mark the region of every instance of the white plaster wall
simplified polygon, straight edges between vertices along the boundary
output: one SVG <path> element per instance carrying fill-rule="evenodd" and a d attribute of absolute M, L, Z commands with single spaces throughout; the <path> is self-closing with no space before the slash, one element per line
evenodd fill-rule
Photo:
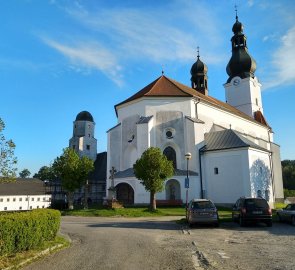
<path fill-rule="evenodd" d="M 36 209 L 41 208 L 46 208 L 50 207 L 51 203 L 51 195 L 45 195 L 39 194 L 41 195 L 18 195 L 4 196 L 0 196 L 0 211 L 20 211 Z"/>
<path fill-rule="evenodd" d="M 228 112 L 214 107 L 209 104 L 199 103 L 198 106 L 198 110 L 199 118 L 206 123 L 200 128 L 203 128 L 203 132 L 208 132 L 211 130 L 213 123 L 224 127 L 228 129 L 231 128 L 235 130 L 243 131 L 247 134 L 252 134 L 252 136 L 263 139 L 263 140 L 268 141 L 269 139 L 268 132 L 268 128 L 259 124 L 243 118 L 239 117 Z"/>
<path fill-rule="evenodd" d="M 261 91 L 260 89 L 261 85 L 258 81 L 256 77 L 254 78 L 247 78 L 241 79 L 238 77 L 234 77 L 231 82 L 224 85 L 225 89 L 227 103 L 231 105 L 250 116 L 253 116 L 253 112 L 260 110 L 263 114 L 263 109 L 261 95 Z M 233 82 L 236 78 L 240 80 L 240 84 L 234 86 Z M 256 103 L 256 98 L 258 102 Z"/>
<path fill-rule="evenodd" d="M 244 196 L 249 196 L 250 192 L 249 177 L 249 171 L 247 170 L 248 158 L 247 150 L 243 149 L 244 150 L 234 150 L 214 152 L 215 151 L 204 153 L 203 158 L 202 167 L 203 165 L 203 180 L 205 192 L 206 197 L 212 200 L 216 203 L 234 203 L 239 197 Z M 214 168 L 218 168 L 218 174 L 215 175 Z M 246 170 L 244 169 L 246 166 Z"/>
<path fill-rule="evenodd" d="M 271 175 L 271 168 L 270 164 L 269 153 L 260 151 L 255 149 L 250 149 L 249 152 L 249 167 L 250 175 L 251 193 L 251 197 L 258 197 L 257 190 L 261 190 L 262 192 L 262 197 L 267 199 L 265 195 L 265 190 L 268 189 L 269 191 L 269 202 L 273 207 L 273 191 L 272 184 L 273 186 Z"/>
<path fill-rule="evenodd" d="M 121 183 L 127 183 L 133 188 L 134 192 L 134 203 L 137 204 L 148 204 L 150 201 L 150 193 L 146 191 L 144 187 L 140 182 L 139 180 L 133 177 L 129 177 L 131 178 L 123 178 L 125 179 L 119 178 L 115 179 L 115 186 Z M 188 201 L 192 200 L 194 198 L 200 198 L 200 182 L 199 177 L 195 176 L 191 176 L 189 177 L 190 181 L 190 186 L 188 190 Z M 185 179 L 186 176 L 173 176 L 165 181 L 164 184 L 164 188 L 166 185 L 167 181 L 171 180 L 169 179 L 174 179 L 178 181 L 180 185 L 180 193 L 181 199 L 185 204 L 186 200 L 186 190 L 184 185 Z M 165 200 L 166 198 L 166 193 L 165 188 L 163 191 L 156 194 L 156 199 L 159 200 Z"/>
<path fill-rule="evenodd" d="M 162 111 L 181 111 L 185 115 L 191 115 L 193 109 L 192 108 L 193 101 L 192 98 L 184 98 L 180 97 L 176 98 L 172 97 L 159 98 L 161 97 L 154 98 L 150 97 L 148 98 L 141 98 L 137 100 L 130 102 L 131 103 L 120 105 L 122 106 L 117 107 L 118 118 L 118 122 L 122 122 L 122 120 L 130 116 L 134 115 L 135 111 L 139 116 L 149 116 L 153 115 L 155 116 L 157 112 Z"/>

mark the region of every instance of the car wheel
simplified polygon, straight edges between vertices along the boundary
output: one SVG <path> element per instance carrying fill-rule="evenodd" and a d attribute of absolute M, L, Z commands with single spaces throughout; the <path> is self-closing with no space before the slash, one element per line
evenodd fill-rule
<path fill-rule="evenodd" d="M 241 227 L 245 226 L 245 222 L 242 216 L 240 214 L 239 219 L 239 223 Z"/>
<path fill-rule="evenodd" d="M 272 220 L 271 220 L 266 223 L 267 227 L 272 227 Z"/>
<path fill-rule="evenodd" d="M 282 218 L 279 213 L 278 215 L 277 213 L 279 221 L 282 222 Z"/>
<path fill-rule="evenodd" d="M 291 223 L 294 227 L 295 225 L 295 216 L 292 216 L 291 221 Z"/>
<path fill-rule="evenodd" d="M 235 222 L 237 221 L 235 217 L 234 216 L 233 212 L 232 215 L 232 221 Z"/>

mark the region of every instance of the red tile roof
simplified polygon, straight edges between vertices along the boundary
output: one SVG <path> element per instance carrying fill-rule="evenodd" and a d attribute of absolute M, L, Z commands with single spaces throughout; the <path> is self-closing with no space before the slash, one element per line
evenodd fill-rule
<path fill-rule="evenodd" d="M 256 122 L 265 126 L 268 126 L 268 124 L 253 118 L 244 113 L 228 104 L 212 97 L 211 96 L 207 96 L 189 87 L 167 77 L 164 74 L 135 94 L 130 97 L 122 102 L 114 106 L 117 114 L 117 107 L 137 99 L 144 97 L 194 97 L 202 100 L 216 107 L 229 112 L 246 119 L 251 121 Z"/>

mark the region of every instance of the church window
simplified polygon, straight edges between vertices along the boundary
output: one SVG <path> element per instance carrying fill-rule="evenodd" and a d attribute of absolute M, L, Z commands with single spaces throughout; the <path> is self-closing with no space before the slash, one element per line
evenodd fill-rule
<path fill-rule="evenodd" d="M 13 198 L 13 202 L 17 201 L 16 200 L 16 198 Z"/>
<path fill-rule="evenodd" d="M 163 153 L 167 158 L 169 160 L 173 162 L 173 166 L 176 170 L 177 166 L 176 168 L 176 153 L 174 149 L 171 147 L 169 146 L 165 148 L 163 152 Z"/>
<path fill-rule="evenodd" d="M 88 137 L 90 137 L 90 134 L 88 134 Z"/>
<path fill-rule="evenodd" d="M 22 207 L 20 205 L 19 210 L 22 210 Z"/>
<path fill-rule="evenodd" d="M 166 131 L 166 137 L 169 139 L 173 138 L 173 134 L 171 130 L 167 130 L 169 131 Z"/>
<path fill-rule="evenodd" d="M 7 210 L 7 207 L 4 207 L 4 210 Z"/>
<path fill-rule="evenodd" d="M 34 198 L 31 198 L 31 201 L 34 201 Z"/>
<path fill-rule="evenodd" d="M 11 199 L 7 198 L 7 202 L 11 201 L 9 200 Z"/>
<path fill-rule="evenodd" d="M 89 150 L 90 150 L 90 145 L 86 145 L 86 149 Z"/>
<path fill-rule="evenodd" d="M 73 126 L 76 128 L 76 125 Z"/>
<path fill-rule="evenodd" d="M 3 202 L 3 198 L 2 199 L 1 197 L 0 202 Z"/>
<path fill-rule="evenodd" d="M 19 201 L 22 201 L 22 198 L 19 198 Z"/>
<path fill-rule="evenodd" d="M 219 171 L 217 167 L 215 167 L 214 170 L 214 174 L 217 174 L 215 175 L 219 174 Z"/>
<path fill-rule="evenodd" d="M 256 97 L 255 102 L 256 100 L 256 104 L 258 107 L 258 99 Z"/>
<path fill-rule="evenodd" d="M 258 168 L 260 169 L 260 173 L 262 176 L 262 167 Z"/>
<path fill-rule="evenodd" d="M 91 126 L 90 127 L 90 123 L 88 126 L 89 130 Z"/>

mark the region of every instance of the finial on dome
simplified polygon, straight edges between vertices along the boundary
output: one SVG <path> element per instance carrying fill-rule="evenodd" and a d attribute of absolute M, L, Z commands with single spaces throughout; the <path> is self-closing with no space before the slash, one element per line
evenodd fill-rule
<path fill-rule="evenodd" d="M 237 5 L 235 3 L 235 7 L 236 17 L 236 21 L 238 21 L 238 14 Z"/>
<path fill-rule="evenodd" d="M 199 46 L 197 46 L 197 54 L 198 60 L 200 56 L 199 53 Z"/>
<path fill-rule="evenodd" d="M 162 71 L 161 72 L 163 77 L 164 73 L 164 65 L 162 63 Z"/>

